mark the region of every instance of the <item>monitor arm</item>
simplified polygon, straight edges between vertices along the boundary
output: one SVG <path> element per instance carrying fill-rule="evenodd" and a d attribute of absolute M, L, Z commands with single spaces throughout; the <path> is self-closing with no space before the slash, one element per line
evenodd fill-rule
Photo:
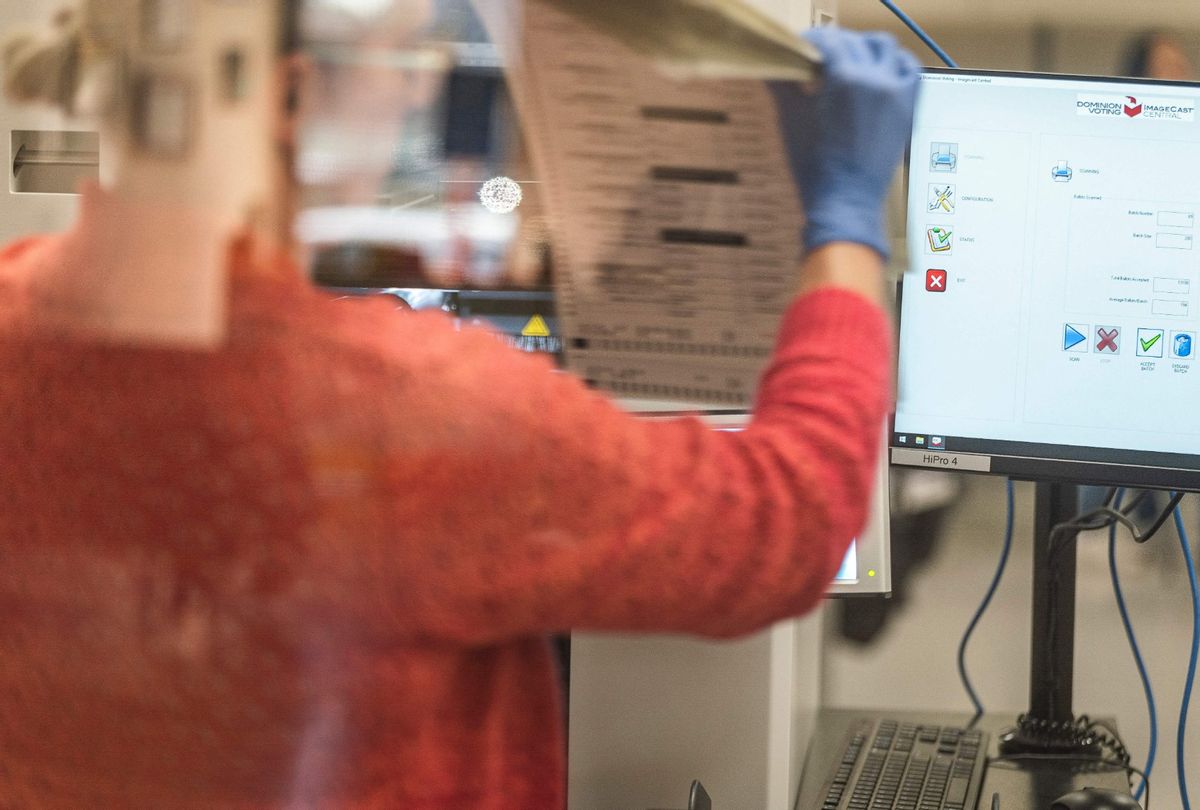
<path fill-rule="evenodd" d="M 1052 530 L 1057 525 L 1072 520 L 1078 514 L 1078 487 L 1073 484 L 1036 482 L 1035 506 L 1030 685 L 1030 708 L 1000 740 L 1001 754 L 1037 753 L 1096 755 L 1100 749 L 1097 737 L 1077 721 L 1072 709 L 1076 582 L 1076 531 L 1060 537 L 1056 542 L 1059 547 L 1052 550 Z"/>

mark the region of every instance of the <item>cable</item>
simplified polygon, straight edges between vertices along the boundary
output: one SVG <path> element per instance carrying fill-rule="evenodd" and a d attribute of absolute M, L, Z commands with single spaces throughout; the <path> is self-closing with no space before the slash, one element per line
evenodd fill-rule
<path fill-rule="evenodd" d="M 1147 530 L 1143 531 L 1129 516 L 1147 494 L 1141 493 L 1123 508 L 1119 506 L 1120 491 L 1110 490 L 1104 506 L 1053 527 L 1050 534 L 1048 563 L 1056 572 L 1055 559 L 1060 550 L 1069 546 L 1074 535 L 1081 531 L 1109 528 L 1114 530 L 1118 523 L 1128 528 L 1135 542 L 1144 543 L 1154 536 L 1167 519 L 1173 515 L 1185 559 L 1191 587 L 1193 614 L 1193 629 L 1190 662 L 1180 713 L 1179 731 L 1177 737 L 1177 767 L 1179 775 L 1179 788 L 1184 810 L 1191 810 L 1187 792 L 1186 773 L 1184 766 L 1187 716 L 1200 652 L 1200 587 L 1180 511 L 1178 507 L 1184 493 L 1172 492 L 1170 501 Z M 1119 592 L 1112 549 L 1113 537 L 1110 532 L 1110 568 L 1114 577 L 1114 589 Z M 1143 676 L 1149 703 L 1150 693 L 1139 651 L 1135 651 L 1139 669 Z M 1123 620 L 1129 622 L 1122 596 L 1118 597 Z M 1132 645 L 1136 644 L 1130 623 L 1125 626 Z M 1148 781 L 1143 774 L 1148 803 Z M 1148 759 L 1148 770 L 1153 760 Z"/>
<path fill-rule="evenodd" d="M 1190 585 L 1192 605 L 1192 635 L 1190 657 L 1181 706 L 1177 736 L 1177 764 L 1179 788 L 1183 810 L 1190 810 L 1185 763 L 1186 729 L 1192 691 L 1196 674 L 1198 659 L 1200 655 L 1200 584 L 1197 579 L 1197 574 L 1181 512 L 1177 505 L 1173 511 L 1175 525 L 1183 554 Z"/>
<path fill-rule="evenodd" d="M 1156 756 L 1158 733 L 1156 704 L 1150 678 L 1139 648 L 1127 608 L 1119 578 L 1116 556 L 1116 523 L 1109 528 L 1109 545 L 1108 554 L 1110 574 L 1115 598 L 1128 641 L 1141 679 L 1146 700 L 1149 718 L 1149 744 L 1147 758 L 1144 768 L 1145 777 L 1132 796 L 1139 801 L 1146 787 L 1148 778 L 1152 771 Z M 1124 490 L 1119 490 L 1113 499 L 1113 506 L 1119 509 Z"/>
<path fill-rule="evenodd" d="M 1107 753 L 1116 761 L 1127 765 L 1132 760 L 1127 747 L 1115 729 L 1103 721 L 1093 720 L 1086 714 L 1070 720 L 1056 721 L 1043 719 L 1026 714 L 1018 716 L 1016 729 L 1025 739 L 1070 750 L 1048 751 L 1044 752 L 1060 756 L 1098 756 L 1089 749 L 1098 748 Z"/>
<path fill-rule="evenodd" d="M 1144 810 L 1150 810 L 1150 785 L 1148 775 L 1134 766 L 1111 759 L 1100 757 L 1048 754 L 1014 754 L 988 758 L 989 768 L 992 764 L 1009 762 L 1018 763 L 1022 761 L 1075 762 L 1123 769 L 1127 774 L 1131 773 L 1141 776 L 1146 787 L 1145 794 L 1146 800 L 1143 806 Z"/>
<path fill-rule="evenodd" d="M 1086 715 L 1082 715 L 1078 722 L 1086 728 L 1092 735 L 1096 743 L 1112 752 L 1115 758 L 1126 765 L 1130 764 L 1132 758 L 1123 740 L 1115 729 L 1104 720 L 1092 720 Z"/>
<path fill-rule="evenodd" d="M 913 20 L 890 0 L 881 0 L 881 3 L 903 22 L 906 26 L 950 68 L 958 68 L 958 64 Z"/>
<path fill-rule="evenodd" d="M 1143 491 L 1129 503 L 1119 510 L 1112 507 L 1117 491 L 1110 490 L 1111 494 L 1104 506 L 1055 526 L 1051 529 L 1049 556 L 1052 564 L 1060 550 L 1068 545 L 1070 536 L 1081 532 L 1108 528 L 1116 523 L 1126 526 L 1129 530 L 1135 543 L 1143 544 L 1153 537 L 1170 516 L 1183 497 L 1183 493 L 1173 493 L 1167 506 L 1159 514 L 1148 529 L 1144 531 L 1130 517 L 1145 496 Z"/>
<path fill-rule="evenodd" d="M 1014 484 L 1010 478 L 1006 482 L 1007 504 L 1007 516 L 1003 547 L 996 571 L 981 603 L 969 623 L 959 644 L 957 656 L 957 663 L 960 680 L 975 710 L 974 715 L 967 727 L 973 728 L 985 712 L 967 672 L 965 660 L 967 646 L 976 627 L 989 606 L 997 590 L 1006 568 L 1012 546 L 1014 527 Z"/>
<path fill-rule="evenodd" d="M 1078 532 L 1114 527 L 1118 523 L 1128 527 L 1134 540 L 1139 543 L 1145 543 L 1155 534 L 1178 505 L 1183 496 L 1174 492 L 1168 505 L 1145 532 L 1129 516 L 1145 496 L 1140 495 L 1132 499 L 1130 503 L 1120 508 L 1114 508 L 1120 493 L 1115 489 L 1109 489 L 1104 506 L 1054 526 L 1050 531 L 1046 562 L 1050 570 L 1049 587 L 1057 589 L 1062 585 L 1063 572 L 1057 558 L 1064 548 L 1071 548 Z M 1049 618 L 1049 643 L 1052 648 L 1058 643 L 1056 636 L 1058 623 L 1052 599 Z M 1037 728 L 1032 724 L 1046 721 L 1036 718 L 1027 718 L 1031 728 Z"/>

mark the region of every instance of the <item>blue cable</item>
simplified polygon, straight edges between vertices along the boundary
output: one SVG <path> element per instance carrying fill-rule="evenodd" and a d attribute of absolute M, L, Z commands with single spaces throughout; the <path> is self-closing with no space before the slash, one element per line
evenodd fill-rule
<path fill-rule="evenodd" d="M 1005 571 L 1012 546 L 1015 510 L 1014 505 L 1014 484 L 1009 478 L 1006 482 L 1007 502 L 1007 517 L 1003 549 L 993 578 L 983 600 L 972 618 L 963 636 L 958 649 L 957 662 L 960 679 L 975 710 L 975 714 L 968 726 L 973 726 L 984 713 L 984 708 L 967 674 L 965 660 L 966 650 L 970 639 L 977 625 L 993 599 Z"/>
<path fill-rule="evenodd" d="M 896 6 L 893 0 L 881 0 L 882 4 L 896 16 L 928 47 L 950 68 L 958 68 L 957 64 L 923 29 L 904 12 Z"/>
<path fill-rule="evenodd" d="M 1152 772 L 1156 757 L 1158 734 L 1157 713 L 1156 704 L 1150 679 L 1130 619 L 1119 578 L 1116 557 L 1116 523 L 1109 528 L 1109 542 L 1108 553 L 1109 567 L 1115 598 L 1143 687 L 1146 699 L 1149 717 L 1149 746 L 1146 764 L 1143 768 L 1144 777 L 1132 797 L 1140 801 Z M 1119 489 L 1111 506 L 1115 509 L 1119 509 L 1125 490 Z"/>
<path fill-rule="evenodd" d="M 1177 763 L 1179 787 L 1183 810 L 1191 810 L 1187 786 L 1187 772 L 1185 768 L 1185 750 L 1187 721 L 1200 651 L 1200 588 L 1187 534 L 1183 523 L 1181 511 L 1177 505 L 1174 511 L 1174 520 L 1186 565 L 1191 590 L 1193 627 L 1190 658 L 1181 707 L 1177 738 Z"/>

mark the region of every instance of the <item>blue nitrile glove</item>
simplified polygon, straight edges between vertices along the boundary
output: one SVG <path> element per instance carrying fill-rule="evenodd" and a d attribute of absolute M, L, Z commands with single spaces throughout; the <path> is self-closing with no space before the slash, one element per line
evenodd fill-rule
<path fill-rule="evenodd" d="M 806 252 L 834 241 L 856 242 L 873 248 L 886 259 L 889 253 L 882 204 L 910 134 L 919 70 L 918 61 L 886 33 L 858 33 L 825 26 L 804 33 L 824 56 L 823 75 L 816 85 L 808 88 L 794 82 L 773 82 L 771 86 L 777 103 L 785 142 L 804 205 L 807 223 L 803 237 Z"/>

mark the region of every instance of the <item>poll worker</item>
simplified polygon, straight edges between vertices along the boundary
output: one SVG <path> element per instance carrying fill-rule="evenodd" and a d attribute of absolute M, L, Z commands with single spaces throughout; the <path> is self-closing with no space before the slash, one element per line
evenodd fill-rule
<path fill-rule="evenodd" d="M 1177 37 L 1167 31 L 1149 31 L 1141 34 L 1133 41 L 1127 50 L 1121 72 L 1123 76 L 1174 81 L 1195 81 L 1195 70 L 1193 61 L 1188 51 Z"/>
<path fill-rule="evenodd" d="M 564 806 L 564 739 L 548 634 L 569 630 L 666 631 L 734 638 L 813 608 L 866 517 L 890 387 L 889 322 L 880 301 L 886 241 L 880 208 L 909 131 L 918 67 L 888 36 L 822 29 L 807 34 L 824 56 L 823 77 L 810 94 L 781 92 L 781 123 L 803 199 L 805 257 L 746 431 L 714 433 L 697 418 L 649 422 L 631 416 L 579 380 L 440 314 L 401 312 L 379 300 L 337 301 L 309 284 L 289 254 L 292 203 L 286 178 L 305 73 L 293 58 L 295 4 L 196 2 L 181 30 L 163 19 L 138 20 L 154 2 L 87 0 L 48 30 L 9 41 L 4 84 L 15 98 L 67 108 L 101 132 L 103 181 L 83 187 L 77 221 L 64 233 L 20 239 L 0 253 L 0 807 L 29 808 L 357 808 L 558 810 Z"/>

